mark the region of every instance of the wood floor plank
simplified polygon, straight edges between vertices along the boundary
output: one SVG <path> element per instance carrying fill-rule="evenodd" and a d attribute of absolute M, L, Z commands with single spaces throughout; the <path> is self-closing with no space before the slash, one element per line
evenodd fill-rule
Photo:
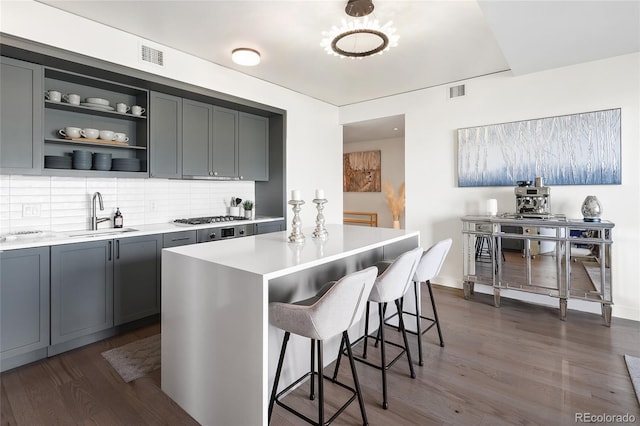
<path fill-rule="evenodd" d="M 417 366 L 417 336 L 409 336 L 416 374 L 416 379 L 410 379 L 406 360 L 402 358 L 388 371 L 389 410 L 382 409 L 381 372 L 358 362 L 357 368 L 370 425 L 492 425 L 534 424 L 575 425 L 575 413 L 634 415 L 640 421 L 640 409 L 622 357 L 626 353 L 640 355 L 640 323 L 613 318 L 611 328 L 604 326 L 601 316 L 569 310 L 567 321 L 560 321 L 558 309 L 502 298 L 500 308 L 493 307 L 493 296 L 477 293 L 469 301 L 462 298 L 462 291 L 433 285 L 446 347 L 440 348 L 435 328 L 423 337 L 424 367 Z M 159 370 L 127 384 L 100 354 L 104 351 L 159 333 L 161 325 L 153 324 L 60 355 L 0 374 L 0 409 L 2 425 L 66 424 L 101 425 L 195 425 L 199 424 L 161 391 Z M 358 404 L 353 402 L 333 424 L 338 425 L 362 424 Z M 301 420 L 276 405 L 271 424 L 279 426 L 299 425 Z M 327 384 L 327 411 L 335 410 L 344 400 L 344 393 Z M 315 414 L 315 401 L 309 401 L 302 388 L 291 393 L 295 403 Z M 339 378 L 348 384 L 352 383 L 348 362 L 341 366 Z M 385 334 L 390 340 L 401 342 L 401 335 L 391 328 Z M 422 291 L 423 306 L 429 307 L 428 292 Z M 379 352 L 372 349 L 370 359 L 377 359 Z M 332 374 L 331 364 L 324 373 Z"/>

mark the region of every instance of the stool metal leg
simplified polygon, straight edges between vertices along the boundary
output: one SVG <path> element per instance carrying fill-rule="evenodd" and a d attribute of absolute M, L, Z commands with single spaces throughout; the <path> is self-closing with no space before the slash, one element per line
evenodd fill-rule
<path fill-rule="evenodd" d="M 366 306 L 365 322 L 364 341 L 364 345 L 363 354 L 362 356 L 365 360 L 367 357 L 368 338 L 369 330 L 369 322 L 370 306 L 370 302 L 367 301 Z"/>
<path fill-rule="evenodd" d="M 318 408 L 318 425 L 325 425 L 324 416 L 324 391 L 323 368 L 323 341 L 319 340 L 317 343 L 317 358 L 318 366 L 317 364 L 318 378 L 318 393 L 319 397 Z M 311 372 L 311 377 L 313 377 L 315 373 Z"/>
<path fill-rule="evenodd" d="M 418 287 L 419 283 L 415 281 L 413 282 L 414 286 L 415 303 L 416 311 L 416 322 L 418 342 L 419 360 L 419 365 L 422 366 L 424 365 L 423 360 L 422 339 L 421 326 L 421 304 L 418 298 Z"/>
<path fill-rule="evenodd" d="M 444 347 L 444 344 L 440 325 L 436 307 L 433 293 L 432 288 L 430 281 L 426 282 L 429 292 L 433 310 L 434 318 L 436 325 L 439 337 L 441 347 Z"/>
<path fill-rule="evenodd" d="M 385 354 L 384 323 L 384 316 L 383 303 L 378 303 L 379 307 L 380 327 L 379 327 L 381 355 L 381 370 L 382 374 L 383 390 L 383 408 L 388 410 L 387 388 L 387 384 L 386 369 L 387 371 Z"/>
<path fill-rule="evenodd" d="M 349 340 L 348 332 L 344 330 L 341 346 L 341 353 L 342 351 L 342 343 L 346 344 L 350 365 L 352 371 L 352 375 L 355 387 L 357 394 L 358 400 L 363 421 L 363 425 L 368 425 L 368 422 L 364 403 L 355 365 L 353 354 L 351 348 L 351 344 Z"/>
<path fill-rule="evenodd" d="M 406 332 L 404 325 L 403 316 L 399 314 L 399 322 L 403 337 L 406 353 L 409 365 L 410 370 L 411 378 L 415 378 L 416 376 L 414 371 L 407 337 Z M 402 312 L 401 309 L 400 301 L 396 299 L 396 305 L 398 312 Z"/>
<path fill-rule="evenodd" d="M 284 336 L 280 355 L 277 368 L 270 400 L 269 404 L 268 415 L 268 422 L 270 422 L 271 418 L 276 397 L 277 389 L 282 368 L 285 354 L 288 340 L 290 336 L 290 332 L 285 332 Z"/>
<path fill-rule="evenodd" d="M 337 359 L 336 360 L 336 364 L 334 369 L 334 373 L 332 379 L 333 382 L 336 382 L 339 370 L 340 364 L 341 359 L 344 348 L 345 343 L 344 338 L 341 340 L 340 347 L 338 353 Z"/>
<path fill-rule="evenodd" d="M 315 375 L 314 373 L 315 369 L 315 353 L 314 355 L 315 347 L 315 343 L 316 343 L 315 339 L 310 339 L 311 350 L 310 363 L 310 370 L 311 374 L 310 379 L 310 394 L 309 399 L 314 401 L 315 397 L 315 387 L 314 383 Z"/>

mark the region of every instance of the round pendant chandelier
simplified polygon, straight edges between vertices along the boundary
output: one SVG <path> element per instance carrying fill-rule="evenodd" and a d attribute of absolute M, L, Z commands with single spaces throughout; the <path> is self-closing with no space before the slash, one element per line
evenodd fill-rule
<path fill-rule="evenodd" d="M 331 30 L 322 33 L 323 37 L 321 45 L 328 54 L 341 57 L 360 58 L 383 53 L 398 44 L 399 36 L 395 34 L 396 30 L 391 21 L 381 26 L 377 19 L 369 19 L 368 15 L 373 11 L 374 7 L 371 0 L 349 0 L 345 9 L 346 13 L 351 16 L 365 18 L 347 21 L 343 18 L 341 27 L 333 26 Z"/>

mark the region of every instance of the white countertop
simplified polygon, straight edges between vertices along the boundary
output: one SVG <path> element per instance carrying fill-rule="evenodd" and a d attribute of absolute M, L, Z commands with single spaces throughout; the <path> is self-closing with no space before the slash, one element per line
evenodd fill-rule
<path fill-rule="evenodd" d="M 313 228 L 302 228 L 307 241 L 302 244 L 288 242 L 289 231 L 277 232 L 266 234 L 180 247 L 170 248 L 164 250 L 229 267 L 261 275 L 269 279 L 295 272 L 351 255 L 379 247 L 414 236 L 419 236 L 419 231 L 400 230 L 387 228 L 375 228 L 337 224 L 325 225 L 329 233 L 328 238 L 323 241 L 312 238 Z"/>
<path fill-rule="evenodd" d="M 70 235 L 87 232 L 89 230 L 73 230 L 58 232 L 46 231 L 40 235 L 33 237 L 20 237 L 11 241 L 4 241 L 0 242 L 0 251 L 50 246 L 64 244 L 132 237 L 156 234 L 161 234 L 174 232 L 232 226 L 246 224 L 252 224 L 280 220 L 285 219 L 282 217 L 258 217 L 252 220 L 248 220 L 229 222 L 222 222 L 199 225 L 177 225 L 171 222 L 166 223 L 126 226 L 125 229 L 132 227 L 135 231 L 112 234 L 100 234 L 100 232 L 117 231 L 119 229 L 111 228 L 99 228 L 97 235 L 71 237 Z"/>

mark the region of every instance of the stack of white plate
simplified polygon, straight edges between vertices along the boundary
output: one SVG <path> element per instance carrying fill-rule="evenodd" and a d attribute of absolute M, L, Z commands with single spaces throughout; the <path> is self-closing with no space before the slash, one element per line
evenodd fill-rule
<path fill-rule="evenodd" d="M 124 171 L 135 172 L 140 171 L 140 160 L 132 158 L 112 158 L 111 170 L 118 171 Z"/>
<path fill-rule="evenodd" d="M 89 97 L 84 99 L 86 100 L 80 104 L 83 106 L 98 109 L 110 111 L 114 111 L 114 108 L 110 106 L 110 102 L 106 99 L 93 97 Z"/>

